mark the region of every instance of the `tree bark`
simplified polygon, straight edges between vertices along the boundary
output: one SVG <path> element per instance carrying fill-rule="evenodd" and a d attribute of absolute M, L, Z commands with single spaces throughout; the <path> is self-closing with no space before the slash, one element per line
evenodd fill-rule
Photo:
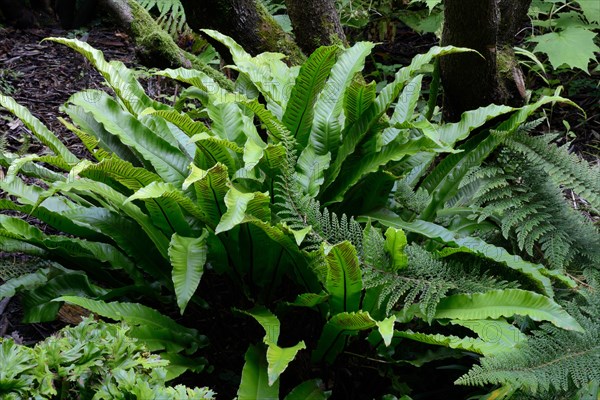
<path fill-rule="evenodd" d="M 347 45 L 346 39 L 339 16 L 336 9 L 334 0 L 286 0 L 286 5 L 293 27 L 296 40 L 302 49 L 306 54 L 310 54 L 319 47 L 328 45 L 337 44 Z"/>
<path fill-rule="evenodd" d="M 522 74 L 512 49 L 514 37 L 526 16 L 531 0 L 445 0 L 445 15 L 442 44 L 472 48 L 481 54 L 460 54 L 443 57 L 440 61 L 442 81 L 444 88 L 444 118 L 449 121 L 458 121 L 463 112 L 495 103 L 516 106 L 522 105 L 526 94 Z"/>
<path fill-rule="evenodd" d="M 175 68 L 180 67 L 198 69 L 210 76 L 223 87 L 232 89 L 232 83 L 223 75 L 209 66 L 199 62 L 195 56 L 181 49 L 169 34 L 162 29 L 147 11 L 134 0 L 101 0 L 101 4 L 127 31 L 136 44 L 136 52 L 142 63 L 149 66 L 162 68 L 169 67 Z"/>
<path fill-rule="evenodd" d="M 37 22 L 34 14 L 30 6 L 25 2 L 18 0 L 0 0 L 0 11 L 7 23 L 18 28 L 31 28 L 36 26 Z"/>
<path fill-rule="evenodd" d="M 214 29 L 233 38 L 253 56 L 263 52 L 279 52 L 288 56 L 290 63 L 295 64 L 301 63 L 305 58 L 301 50 L 291 37 L 285 33 L 264 7 L 258 0 L 213 0 L 209 1 L 187 0 L 181 1 L 185 11 L 187 22 L 193 29 L 197 30 L 205 28 Z M 221 45 L 214 45 L 223 54 Z"/>
<path fill-rule="evenodd" d="M 446 120 L 455 121 L 459 119 L 462 112 L 480 107 L 496 101 L 496 89 L 497 85 L 496 70 L 496 45 L 497 41 L 500 15 L 495 0 L 445 0 L 445 16 L 442 40 L 442 46 L 450 45 L 474 49 L 481 54 L 468 53 L 445 56 L 440 59 L 441 75 L 444 88 L 444 113 Z"/>

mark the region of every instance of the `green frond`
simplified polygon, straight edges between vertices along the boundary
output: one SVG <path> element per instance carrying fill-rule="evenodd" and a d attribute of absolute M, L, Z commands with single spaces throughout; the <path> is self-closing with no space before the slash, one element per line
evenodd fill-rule
<path fill-rule="evenodd" d="M 467 177 L 466 185 L 473 185 L 476 189 L 471 197 L 463 200 L 466 204 L 470 203 L 477 207 L 476 213 L 481 221 L 490 217 L 498 221 L 502 233 L 505 238 L 513 239 L 521 250 L 534 257 L 544 257 L 553 268 L 561 269 L 572 266 L 580 271 L 582 261 L 589 266 L 600 262 L 600 233 L 589 220 L 568 204 L 562 191 L 538 162 L 532 161 L 527 155 L 513 150 L 513 139 L 508 139 L 507 148 L 502 151 L 496 161 L 485 167 L 474 169 Z M 583 176 L 589 178 L 593 169 L 581 166 Z M 577 178 L 573 177 L 570 182 L 576 182 Z M 558 169 L 553 169 L 553 173 L 558 174 Z M 554 145 L 543 145 L 549 149 Z"/>
<path fill-rule="evenodd" d="M 102 52 L 92 47 L 88 44 L 75 39 L 59 38 L 48 38 L 47 40 L 62 44 L 75 50 L 84 56 L 102 75 L 111 88 L 114 90 L 120 100 L 133 115 L 137 115 L 147 108 L 151 108 L 160 109 L 166 106 L 151 99 L 147 96 L 142 87 L 135 77 L 132 71 L 127 68 L 122 62 L 116 61 L 106 61 Z M 94 97 L 90 98 L 93 102 Z"/>
<path fill-rule="evenodd" d="M 297 141 L 299 146 L 303 149 L 308 143 L 314 116 L 314 106 L 318 98 L 319 94 L 324 87 L 327 79 L 335 62 L 336 54 L 340 49 L 336 46 L 318 48 L 302 66 L 292 91 L 291 95 L 283 116 L 282 121 Z"/>
<path fill-rule="evenodd" d="M 580 309 L 572 303 L 567 309 L 573 314 L 584 328 L 583 332 L 565 331 L 546 323 L 515 351 L 481 359 L 480 363 L 455 383 L 467 385 L 508 384 L 519 389 L 537 394 L 545 398 L 551 398 L 558 392 L 572 392 L 591 383 L 600 381 L 600 306 L 596 294 L 593 294 L 595 299 Z"/>
<path fill-rule="evenodd" d="M 136 0 L 140 5 L 148 11 L 153 11 L 154 8 L 158 12 L 157 21 L 159 25 L 173 36 L 186 30 L 186 17 L 184 9 L 180 1 L 178 0 Z"/>
<path fill-rule="evenodd" d="M 411 245 L 406 248 L 406 253 L 408 257 L 408 267 L 399 271 L 393 271 L 385 261 L 381 255 L 376 259 L 367 257 L 367 260 L 378 261 L 377 264 L 363 265 L 363 275 L 364 287 L 371 290 L 376 299 L 376 307 L 385 310 L 385 315 L 389 315 L 391 311 L 399 306 L 406 311 L 416 303 L 426 320 L 430 321 L 434 318 L 437 306 L 441 299 L 451 290 L 468 293 L 485 291 L 501 287 L 511 287 L 488 276 L 474 265 L 467 272 L 462 264 L 450 263 L 434 258 L 432 254 L 415 245 Z M 381 247 L 382 238 L 372 238 L 368 241 L 369 249 Z M 379 246 L 372 243 L 379 241 Z"/>
<path fill-rule="evenodd" d="M 532 136 L 522 132 L 513 136 L 505 145 L 510 149 L 523 155 L 530 164 L 547 173 L 556 186 L 561 186 L 572 189 L 576 193 L 588 201 L 596 210 L 600 210 L 600 166 L 591 167 L 587 161 L 574 154 L 569 154 L 567 146 L 559 147 L 548 143 L 552 137 Z"/>

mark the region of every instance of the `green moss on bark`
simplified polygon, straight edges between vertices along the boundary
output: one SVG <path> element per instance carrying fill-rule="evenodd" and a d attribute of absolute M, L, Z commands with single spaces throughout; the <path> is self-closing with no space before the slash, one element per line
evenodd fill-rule
<path fill-rule="evenodd" d="M 209 66 L 201 62 L 192 54 L 186 52 L 179 47 L 168 33 L 162 29 L 143 7 L 133 0 L 128 0 L 128 4 L 132 15 L 132 20 L 130 25 L 130 29 L 139 50 L 140 56 L 150 61 L 156 62 L 158 58 L 160 63 L 165 64 L 169 67 L 178 67 L 193 68 L 201 71 L 208 75 L 220 85 L 229 90 L 233 90 L 233 83 L 222 74 Z"/>
<path fill-rule="evenodd" d="M 276 51 L 287 55 L 289 63 L 293 65 L 300 65 L 306 58 L 296 43 L 289 35 L 285 33 L 277 23 L 272 16 L 262 4 L 257 4 L 257 10 L 262 24 L 256 27 L 257 33 L 261 40 L 265 43 L 265 47 L 269 49 L 275 49 Z"/>

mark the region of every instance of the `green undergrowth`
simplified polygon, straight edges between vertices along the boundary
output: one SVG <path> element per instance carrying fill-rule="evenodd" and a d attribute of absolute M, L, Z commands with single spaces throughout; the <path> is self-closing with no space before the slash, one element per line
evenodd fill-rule
<path fill-rule="evenodd" d="M 334 46 L 320 48 L 300 67 L 287 67 L 281 54 L 267 53 L 253 57 L 230 38 L 213 31 L 204 32 L 230 49 L 238 76 L 232 90 L 199 70 L 167 69 L 156 74 L 182 82 L 185 87 L 171 106 L 148 97 L 129 69 L 81 41 L 58 38 L 48 39 L 78 51 L 102 74 L 115 95 L 91 89 L 73 95 L 62 108 L 64 125 L 81 139 L 90 157 L 77 158 L 43 123 L 9 97 L 0 95 L 0 104 L 21 120 L 49 152 L 20 156 L 2 151 L 0 162 L 7 170 L 0 187 L 9 196 L 1 200 L 0 243 L 2 250 L 47 260 L 32 272 L 13 277 L 0 287 L 0 298 L 20 295 L 26 322 L 53 321 L 63 303 L 78 305 L 101 317 L 126 324 L 123 335 L 160 357 L 161 379 L 152 390 L 161 390 L 164 380 L 190 379 L 227 397 L 304 399 L 346 396 L 351 387 L 357 396 L 426 396 L 432 379 L 439 378 L 439 387 L 458 396 L 492 398 L 502 392 L 546 398 L 551 393 L 583 396 L 596 382 L 597 347 L 590 346 L 595 308 L 588 300 L 596 285 L 598 229 L 566 204 L 561 191 L 572 189 L 596 211 L 600 208 L 599 171 L 552 143 L 552 139 L 530 135 L 537 125 L 527 120 L 543 106 L 574 103 L 560 97 L 544 97 L 521 108 L 493 105 L 465 113 L 457 124 L 443 123 L 421 89 L 437 58 L 468 49 L 435 47 L 398 70 L 389 84 L 368 83 L 360 76 L 374 43 L 360 42 L 347 49 Z M 516 381 L 502 369 L 515 353 L 528 348 L 517 362 L 544 366 L 540 350 L 550 342 L 587 356 L 554 366 L 565 380 L 548 382 L 543 372 Z M 220 357 L 244 362 L 243 369 L 223 364 Z M 41 230 L 36 220 L 51 226 L 61 234 Z M 130 379 L 146 379 L 134 371 Z"/>

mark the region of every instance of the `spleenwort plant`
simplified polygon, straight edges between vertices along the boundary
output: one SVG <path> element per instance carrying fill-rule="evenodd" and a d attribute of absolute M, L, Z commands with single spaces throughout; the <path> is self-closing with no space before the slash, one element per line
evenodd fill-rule
<path fill-rule="evenodd" d="M 552 96 L 518 109 L 494 105 L 465 113 L 459 123 L 439 124 L 421 98 L 423 78 L 438 57 L 468 49 L 435 47 L 395 73 L 394 80 L 378 91 L 360 75 L 373 44 L 362 42 L 348 48 L 320 47 L 301 67 L 287 67 L 280 54 L 267 53 L 252 57 L 230 38 L 213 31 L 204 32 L 230 49 L 238 76 L 233 92 L 200 71 L 180 69 L 157 72 L 187 85 L 173 107 L 151 99 L 123 63 L 105 61 L 102 53 L 77 40 L 49 39 L 77 50 L 97 68 L 115 94 L 90 89 L 73 95 L 61 110 L 70 118 L 61 122 L 81 139 L 91 157 L 81 160 L 36 118 L 10 98 L 0 95 L 0 104 L 21 119 L 37 139 L 48 147 L 49 154 L 20 156 L 2 152 L 0 163 L 8 168 L 0 188 L 12 198 L 0 200 L 0 207 L 44 222 L 64 234 L 46 233 L 35 225 L 10 214 L 0 215 L 0 244 L 3 250 L 54 261 L 43 268 L 11 279 L 0 287 L 0 298 L 21 293 L 27 322 L 53 320 L 63 302 L 82 306 L 97 315 L 129 324 L 128 334 L 166 359 L 167 379 L 191 369 L 200 373 L 207 361 L 200 357 L 208 343 L 201 325 L 187 326 L 166 315 L 211 312 L 210 300 L 197 290 L 208 269 L 228 278 L 239 314 L 255 319 L 266 331 L 246 352 L 238 398 L 326 398 L 337 384 L 324 384 L 319 374 L 304 382 L 291 374 L 285 390 L 279 378 L 305 352 L 318 372 L 327 364 L 343 363 L 347 346 L 368 338 L 370 357 L 389 358 L 390 366 L 408 362 L 396 348 L 412 342 L 449 347 L 459 357 L 471 353 L 494 358 L 528 342 L 530 325 L 570 335 L 586 335 L 587 326 L 573 307 L 562 308 L 556 292 L 577 291 L 577 284 L 568 274 L 571 260 L 585 256 L 583 235 L 593 243 L 598 232 L 589 225 L 581 236 L 572 236 L 574 254 L 555 251 L 552 239 L 522 229 L 504 213 L 486 208 L 502 197 L 487 198 L 487 179 L 520 182 L 518 165 L 501 164 L 505 153 L 518 154 L 529 160 L 528 167 L 548 173 L 555 197 L 541 199 L 560 203 L 551 210 L 554 219 L 565 213 L 578 220 L 561 201 L 557 185 L 568 185 L 595 206 L 598 197 L 595 171 L 569 157 L 549 158 L 556 147 L 522 133 L 527 119 L 543 105 L 570 101 Z M 290 310 L 312 309 L 321 321 L 292 343 L 283 335 L 282 322 Z M 499 231 L 522 245 L 513 248 L 500 241 L 486 241 Z M 543 209 L 530 202 L 539 197 L 519 198 L 535 218 Z M 492 326 L 504 335 L 502 341 L 489 339 L 484 328 Z M 577 389 L 597 378 L 591 374 L 573 382 Z M 470 379 L 458 383 L 504 383 L 498 379 Z M 512 389 L 527 391 L 532 385 L 521 385 Z M 528 243 L 541 243 L 536 254 Z"/>

